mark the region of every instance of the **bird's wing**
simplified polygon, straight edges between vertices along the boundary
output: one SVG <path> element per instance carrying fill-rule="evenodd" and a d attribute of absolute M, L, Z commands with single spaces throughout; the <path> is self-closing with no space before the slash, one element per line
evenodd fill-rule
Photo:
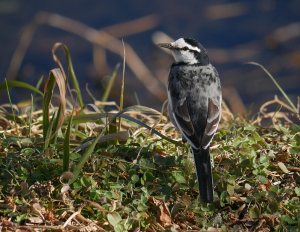
<path fill-rule="evenodd" d="M 195 132 L 189 112 L 188 107 L 187 99 L 185 99 L 183 103 L 181 105 L 177 105 L 172 113 L 177 125 L 181 131 L 185 136 L 192 146 L 197 149 L 200 147 L 200 142 L 199 138 Z"/>
<path fill-rule="evenodd" d="M 208 100 L 208 109 L 207 122 L 204 133 L 202 137 L 201 144 L 204 149 L 205 149 L 208 147 L 209 147 L 211 141 L 218 127 L 221 115 L 221 100 L 215 103 L 210 97 Z"/>
<path fill-rule="evenodd" d="M 221 93 L 219 87 L 219 83 L 217 83 L 210 85 L 208 91 L 201 96 L 199 96 L 199 104 L 192 103 L 190 93 L 186 90 L 191 87 L 184 87 L 185 82 L 174 81 L 175 76 L 172 71 L 170 71 L 168 81 L 168 89 L 169 109 L 169 113 L 176 123 L 176 125 L 174 124 L 183 133 L 185 137 L 195 149 L 199 149 L 202 146 L 205 150 L 209 145 L 211 140 L 218 126 L 221 114 Z M 219 74 L 215 73 L 214 74 L 217 78 Z M 197 116 L 193 115 L 195 114 L 200 114 Z"/>

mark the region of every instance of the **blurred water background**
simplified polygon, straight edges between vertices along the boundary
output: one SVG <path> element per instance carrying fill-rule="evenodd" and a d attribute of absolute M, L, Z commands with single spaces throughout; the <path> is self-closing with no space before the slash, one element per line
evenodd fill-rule
<path fill-rule="evenodd" d="M 174 60 L 171 56 L 156 46 L 155 43 L 186 37 L 196 38 L 207 49 L 211 62 L 217 69 L 221 78 L 224 98 L 234 114 L 246 111 L 251 108 L 252 113 L 257 112 L 262 104 L 273 99 L 275 94 L 282 100 L 280 92 L 265 73 L 257 66 L 242 64 L 251 61 L 260 63 L 273 75 L 295 104 L 300 93 L 300 0 L 281 1 L 277 0 L 253 0 L 235 1 L 215 0 L 207 1 L 191 0 L 187 1 L 177 0 L 143 0 L 111 1 L 95 0 L 86 1 L 80 0 L 49 1 L 27 0 L 7 0 L 0 3 L 0 80 L 16 80 L 25 82 L 35 86 L 41 76 L 47 79 L 50 70 L 59 66 L 53 60 L 51 50 L 56 41 L 64 43 L 70 51 L 76 75 L 82 91 L 84 103 L 93 103 L 92 98 L 87 94 L 86 85 L 95 97 L 100 100 L 109 79 L 117 63 L 123 62 L 123 53 L 122 38 L 126 46 L 125 97 L 124 107 L 136 104 L 135 92 L 141 105 L 152 107 L 159 110 L 167 97 L 165 89 L 169 67 Z M 13 87 L 11 91 L 13 104 L 30 98 L 31 91 Z M 109 100 L 119 102 L 122 73 L 122 66 L 119 71 Z M 8 103 L 7 92 L 1 91 L 0 104 Z M 64 62 L 64 54 L 60 48 L 56 54 Z"/>

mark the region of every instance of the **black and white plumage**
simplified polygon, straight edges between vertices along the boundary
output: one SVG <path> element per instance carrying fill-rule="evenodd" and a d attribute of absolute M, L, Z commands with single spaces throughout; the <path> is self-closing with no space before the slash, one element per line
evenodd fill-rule
<path fill-rule="evenodd" d="M 222 100 L 220 79 L 216 70 L 209 62 L 209 58 L 203 46 L 194 39 L 186 38 L 181 38 L 174 42 L 158 44 L 158 46 L 170 49 L 175 60 L 170 69 L 168 79 L 168 109 L 170 119 L 174 125 L 182 132 L 183 140 L 187 140 L 191 144 L 196 170 L 201 200 L 207 203 L 213 202 L 213 185 L 209 145 L 218 127 L 221 115 L 221 104 Z"/>

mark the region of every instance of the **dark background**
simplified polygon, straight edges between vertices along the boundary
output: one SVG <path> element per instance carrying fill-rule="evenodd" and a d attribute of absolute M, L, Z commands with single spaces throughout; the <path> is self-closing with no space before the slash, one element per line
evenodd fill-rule
<path fill-rule="evenodd" d="M 189 37 L 197 39 L 207 50 L 212 63 L 217 69 L 221 78 L 224 98 L 234 113 L 244 112 L 252 106 L 251 110 L 254 114 L 264 102 L 274 99 L 276 93 L 281 99 L 281 94 L 271 80 L 259 67 L 251 65 L 243 65 L 244 62 L 253 61 L 261 64 L 273 75 L 295 104 L 299 95 L 300 77 L 299 79 L 300 49 L 299 37 L 300 33 L 300 0 L 281 1 L 263 0 L 234 1 L 164 0 L 154 0 L 150 1 L 138 0 L 117 1 L 113 0 L 106 1 L 98 0 L 85 1 L 81 0 L 48 1 L 28 0 L 24 1 L 9 0 L 0 2 L 0 80 L 16 80 L 25 82 L 35 86 L 41 75 L 46 79 L 51 69 L 58 67 L 52 58 L 51 49 L 56 42 L 62 42 L 67 46 L 71 54 L 75 72 L 79 81 L 85 104 L 92 103 L 92 99 L 85 90 L 86 82 L 96 98 L 100 100 L 107 82 L 117 63 L 123 62 L 122 56 L 95 45 L 78 35 L 46 24 L 39 25 L 32 37 L 26 51 L 19 70 L 15 68 L 16 74 L 7 74 L 10 63 L 21 36 L 28 23 L 32 22 L 38 12 L 54 13 L 80 22 L 97 30 L 101 29 L 124 40 L 126 44 L 130 45 L 151 72 L 154 77 L 158 79 L 160 88 L 165 88 L 168 68 L 173 61 L 172 57 L 154 45 L 152 38 L 154 34 L 159 31 L 164 33 L 174 39 L 182 37 Z M 135 76 L 130 68 L 126 65 L 125 80 L 125 107 L 136 104 L 135 91 L 141 104 L 160 110 L 165 96 L 162 95 L 160 100 L 146 89 L 143 83 Z M 30 99 L 30 91 L 14 87 L 11 91 L 13 103 L 17 103 L 23 100 Z M 110 100 L 119 103 L 120 88 L 122 73 L 122 67 L 120 67 Z M 113 26 L 129 21 L 138 19 L 150 15 L 149 20 L 137 21 L 138 26 L 131 26 L 127 24 L 120 25 L 118 28 Z M 7 93 L 2 91 L 0 97 L 0 104 L 8 103 Z M 65 56 L 60 48 L 56 53 L 62 62 Z M 147 26 L 150 21 L 151 26 Z"/>

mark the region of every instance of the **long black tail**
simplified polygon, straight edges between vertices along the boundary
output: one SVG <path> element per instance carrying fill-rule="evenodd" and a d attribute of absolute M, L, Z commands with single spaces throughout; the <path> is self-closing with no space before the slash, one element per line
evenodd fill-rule
<path fill-rule="evenodd" d="M 212 203 L 213 201 L 213 183 L 212 176 L 211 161 L 209 147 L 205 150 L 203 148 L 197 149 L 192 149 L 193 152 L 195 165 L 199 188 L 201 200 L 206 203 Z"/>

